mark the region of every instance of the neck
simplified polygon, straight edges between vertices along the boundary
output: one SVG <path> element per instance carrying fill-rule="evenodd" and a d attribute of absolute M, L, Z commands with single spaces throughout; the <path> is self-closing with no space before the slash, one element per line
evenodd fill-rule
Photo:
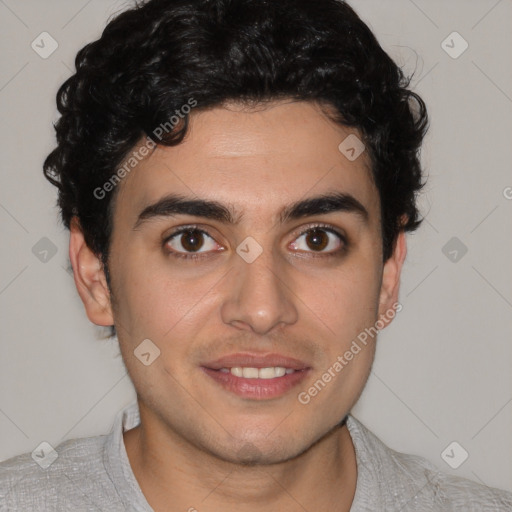
<path fill-rule="evenodd" d="M 170 502 L 175 510 L 220 512 L 235 504 L 239 512 L 256 512 L 274 510 L 286 512 L 310 510 L 335 509 L 342 512 L 349 511 L 355 493 L 357 474 L 356 456 L 348 428 L 345 424 L 334 429 L 299 456 L 278 464 L 248 466 L 224 461 L 178 438 L 164 429 L 146 425 L 141 410 L 141 425 L 123 434 L 128 457 L 134 474 L 145 497 L 155 512 L 168 511 Z"/>

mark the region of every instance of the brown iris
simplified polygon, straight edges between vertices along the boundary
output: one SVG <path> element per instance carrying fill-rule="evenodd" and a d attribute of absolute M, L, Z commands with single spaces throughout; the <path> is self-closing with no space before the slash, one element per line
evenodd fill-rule
<path fill-rule="evenodd" d="M 202 246 L 204 242 L 203 234 L 197 229 L 193 229 L 182 233 L 181 238 L 181 243 L 185 250 L 191 252 L 195 252 L 199 250 Z"/>
<path fill-rule="evenodd" d="M 329 238 L 325 230 L 317 229 L 311 229 L 306 236 L 306 242 L 309 248 L 316 251 L 320 251 L 324 249 L 328 244 Z"/>

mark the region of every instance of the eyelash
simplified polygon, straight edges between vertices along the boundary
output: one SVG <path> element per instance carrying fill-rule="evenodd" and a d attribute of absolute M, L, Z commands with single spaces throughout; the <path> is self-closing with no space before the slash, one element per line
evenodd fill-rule
<path fill-rule="evenodd" d="M 349 245 L 346 237 L 335 229 L 326 224 L 319 223 L 309 226 L 298 234 L 296 238 L 298 238 L 311 231 L 319 228 L 338 237 L 342 243 L 342 247 L 333 252 L 315 254 L 313 250 L 309 257 L 316 258 L 322 258 L 339 256 L 345 253 Z M 179 228 L 164 239 L 162 243 L 164 247 L 171 240 L 175 237 L 189 231 L 194 230 L 211 238 L 214 239 L 208 232 L 200 228 L 196 225 L 187 225 Z M 170 249 L 168 253 L 174 257 L 189 260 L 199 260 L 209 256 L 209 252 L 199 253 L 179 253 Z"/>

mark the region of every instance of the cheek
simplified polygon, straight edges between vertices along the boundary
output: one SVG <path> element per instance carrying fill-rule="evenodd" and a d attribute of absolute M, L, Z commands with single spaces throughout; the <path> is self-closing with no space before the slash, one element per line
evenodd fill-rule
<path fill-rule="evenodd" d="M 116 319 L 125 326 L 133 342 L 147 338 L 158 340 L 164 345 L 168 345 L 168 339 L 178 336 L 182 338 L 185 332 L 190 339 L 211 313 L 210 308 L 211 298 L 218 286 L 222 285 L 217 274 L 206 274 L 199 278 L 190 278 L 189 273 L 180 271 L 178 265 L 167 264 L 163 261 L 151 261 L 147 258 L 141 258 L 141 262 L 136 257 L 120 262 L 117 268 L 119 274 L 130 278 L 117 280 L 115 290 L 118 305 Z"/>
<path fill-rule="evenodd" d="M 299 402 L 305 406 L 304 412 L 315 418 L 313 429 L 320 428 L 325 424 L 335 424 L 355 403 L 363 390 L 369 375 L 375 352 L 375 337 L 369 335 L 377 317 L 378 288 L 375 284 L 375 271 L 368 269 L 363 272 L 360 268 L 358 272 L 339 272 L 308 293 L 304 301 L 318 318 L 314 318 L 317 329 L 318 341 L 322 348 L 323 357 L 307 385 L 300 390 Z"/>
<path fill-rule="evenodd" d="M 345 265 L 322 275 L 313 276 L 304 274 L 297 277 L 297 284 L 296 293 L 305 307 L 304 312 L 323 329 L 328 336 L 337 340 L 335 345 L 342 346 L 366 327 L 374 323 L 377 317 L 379 292 L 378 267 L 371 265 L 360 265 L 360 261 L 355 265 Z"/>

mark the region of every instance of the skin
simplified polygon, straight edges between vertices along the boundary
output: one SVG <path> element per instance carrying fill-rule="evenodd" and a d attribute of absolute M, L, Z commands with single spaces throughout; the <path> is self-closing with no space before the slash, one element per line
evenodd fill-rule
<path fill-rule="evenodd" d="M 122 355 L 137 394 L 142 425 L 123 434 L 128 457 L 142 491 L 155 511 L 171 510 L 225 511 L 230 504 L 240 511 L 350 509 L 356 487 L 357 469 L 354 449 L 347 427 L 338 425 L 359 398 L 369 375 L 375 352 L 374 338 L 305 406 L 298 401 L 297 394 L 308 389 L 365 328 L 372 326 L 398 301 L 400 274 L 406 254 L 405 233 L 399 234 L 391 257 L 383 264 L 379 196 L 370 176 L 366 152 L 352 162 L 340 153 L 337 146 L 354 130 L 332 123 L 316 103 L 280 101 L 254 109 L 234 104 L 191 114 L 188 137 L 179 146 L 158 148 L 118 185 L 109 265 L 113 289 L 110 295 L 99 259 L 86 245 L 77 221 L 71 225 L 70 254 L 76 285 L 90 320 L 98 325 L 116 325 Z M 200 370 L 199 364 L 238 351 L 282 354 L 304 360 L 312 369 L 303 383 L 278 398 L 263 400 L 244 399 L 225 390 Z M 154 217 L 133 229 L 140 211 L 170 192 L 222 202 L 243 214 L 236 225 L 188 215 Z M 351 194 L 368 210 L 368 222 L 351 212 L 331 212 L 278 223 L 279 212 L 292 202 L 334 191 Z M 331 257 L 308 246 L 303 232 L 319 221 L 347 235 L 349 243 L 345 251 Z M 171 249 L 186 252 L 177 235 L 171 245 L 161 242 L 176 228 L 193 223 L 207 232 L 202 260 L 186 260 L 172 256 Z M 147 367 L 134 356 L 134 349 L 147 337 L 162 351 L 159 357 Z M 238 245 L 250 235 L 262 246 L 263 253 L 250 265 L 235 252 Z M 334 250 L 345 245 L 333 234 L 324 233 Z"/>

